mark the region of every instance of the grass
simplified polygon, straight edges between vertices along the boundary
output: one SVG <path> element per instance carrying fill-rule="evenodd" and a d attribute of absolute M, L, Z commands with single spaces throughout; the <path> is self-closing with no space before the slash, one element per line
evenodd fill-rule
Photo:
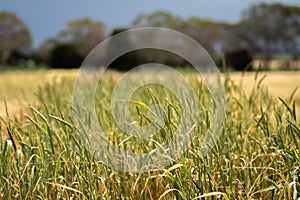
<path fill-rule="evenodd" d="M 50 83 L 54 80 L 60 81 L 61 77 L 74 77 L 76 74 L 76 70 L 38 70 L 34 71 L 26 70 L 27 71 L 22 70 L 18 70 L 14 69 L 15 70 L 11 70 L 4 72 L 0 72 L 0 98 L 3 103 L 4 98 L 7 101 L 7 105 L 9 112 L 14 114 L 19 112 L 20 108 L 26 108 L 28 104 L 34 104 L 37 100 L 36 95 L 36 91 L 37 93 L 39 87 L 43 86 Z M 0 116 L 5 116 L 5 109 L 4 104 L 0 103 Z"/>
<path fill-rule="evenodd" d="M 295 92 L 294 97 L 293 95 L 299 110 L 300 108 L 300 77 L 300 73 L 298 72 L 293 71 L 289 72 L 276 71 L 274 72 L 260 72 L 259 75 L 260 77 L 264 77 L 262 81 L 262 85 L 263 87 L 267 87 L 268 91 L 274 98 L 278 98 L 279 97 L 288 99 L 293 92 Z M 244 89 L 245 93 L 250 93 L 252 89 L 255 84 L 254 80 L 255 72 L 247 72 L 242 76 L 238 73 L 232 73 L 230 74 L 230 78 L 234 80 L 237 84 L 243 84 L 242 88 Z"/>
<path fill-rule="evenodd" d="M 94 155 L 90 153 L 80 137 L 77 124 L 72 119 L 72 91 L 74 76 L 57 78 L 40 87 L 40 89 L 34 88 L 36 92 L 35 106 L 29 107 L 27 111 L 21 111 L 20 116 L 11 115 L 6 119 L 2 117 L 0 144 L 0 199 L 292 199 L 297 199 L 300 195 L 300 125 L 296 103 L 297 93 L 284 94 L 280 99 L 272 95 L 263 84 L 264 75 L 256 74 L 245 77 L 244 85 L 252 77 L 252 86 L 246 89 L 238 82 L 236 74 L 224 76 L 224 83 L 227 101 L 226 110 L 226 122 L 219 139 L 209 155 L 202 157 L 200 145 L 203 139 L 203 131 L 209 127 L 210 119 L 210 111 L 207 106 L 203 106 L 202 102 L 209 102 L 207 90 L 205 86 L 195 74 L 186 73 L 186 77 L 194 88 L 201 103 L 200 108 L 200 127 L 189 149 L 175 162 L 163 168 L 143 173 L 126 173 L 108 168 L 103 162 L 97 160 Z M 159 133 L 155 140 L 162 142 L 172 137 L 172 133 L 178 131 L 176 124 L 178 120 L 173 111 L 180 112 L 177 101 L 170 92 L 154 85 L 148 85 L 148 89 L 143 87 L 133 95 L 132 102 L 141 102 L 130 104 L 131 114 L 140 125 L 155 119 L 149 118 L 144 105 L 149 106 L 149 102 L 160 104 L 167 115 L 166 125 Z M 96 109 L 99 122 L 104 128 L 108 139 L 123 148 L 138 152 L 151 150 L 156 144 L 131 138 L 118 129 L 116 123 L 112 118 L 110 107 L 110 97 L 114 85 L 121 74 L 113 72 L 108 74 L 101 82 L 102 87 L 98 87 L 96 99 Z M 3 138 L 7 133 L 7 141 Z M 170 100 L 165 102 L 166 97 Z"/>

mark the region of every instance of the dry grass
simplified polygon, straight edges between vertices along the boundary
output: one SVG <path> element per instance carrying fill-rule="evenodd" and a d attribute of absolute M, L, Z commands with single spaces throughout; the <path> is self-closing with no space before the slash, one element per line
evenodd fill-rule
<path fill-rule="evenodd" d="M 76 122 L 72 119 L 72 94 L 73 80 L 61 79 L 63 75 L 68 74 L 73 77 L 72 72 L 60 71 L 54 71 L 58 76 L 58 80 L 49 85 L 44 86 L 38 91 L 37 106 L 31 108 L 19 119 L 11 119 L 10 123 L 5 124 L 8 128 L 10 135 L 8 141 L 0 137 L 0 199 L 201 199 L 296 199 L 300 194 L 300 165 L 299 152 L 300 135 L 299 120 L 295 116 L 295 110 L 292 105 L 292 101 L 275 102 L 269 95 L 268 91 L 263 90 L 261 83 L 264 73 L 259 74 L 257 80 L 253 73 L 245 74 L 242 87 L 246 94 L 239 88 L 240 73 L 232 74 L 224 80 L 227 101 L 226 110 L 227 117 L 223 129 L 210 154 L 202 157 L 201 146 L 203 135 L 212 121 L 208 110 L 203 102 L 210 102 L 209 95 L 206 88 L 191 73 L 185 75 L 191 84 L 199 89 L 196 95 L 201 103 L 199 107 L 199 129 L 188 150 L 173 163 L 168 166 L 146 173 L 126 173 L 109 168 L 102 162 L 97 161 L 94 153 L 89 151 Z M 158 90 L 155 94 L 149 90 L 141 90 L 140 96 L 148 99 L 141 100 L 141 105 L 153 102 L 163 108 L 167 115 L 165 127 L 160 131 L 155 143 L 149 140 L 141 144 L 136 140 L 119 129 L 109 109 L 111 105 L 110 94 L 116 83 L 114 78 L 119 75 L 112 74 L 102 82 L 102 86 L 96 94 L 95 100 L 98 107 L 96 111 L 100 124 L 108 135 L 107 139 L 122 149 L 132 151 L 148 152 L 173 136 L 178 131 L 177 118 L 180 109 L 177 100 L 172 98 L 171 94 Z M 273 91 L 283 98 L 288 98 L 298 80 L 293 74 L 285 73 L 281 74 L 270 72 L 263 82 Z M 136 107 L 135 118 L 144 126 L 147 112 L 141 108 Z M 53 72 L 49 71 L 39 75 L 43 83 L 49 82 L 45 77 Z M 165 102 L 158 101 L 167 97 L 170 101 Z M 20 144 L 21 148 L 17 150 L 16 143 Z M 276 82 L 286 80 L 285 84 Z M 185 117 L 191 117 L 188 113 Z"/>
<path fill-rule="evenodd" d="M 35 100 L 35 94 L 40 86 L 42 86 L 55 80 L 61 80 L 62 77 L 73 78 L 76 76 L 77 70 L 47 70 L 49 71 L 26 72 L 7 72 L 0 75 L 0 99 L 2 102 L 6 99 L 9 112 L 13 114 L 17 113 L 21 108 L 27 107 L 28 104 L 33 104 Z M 294 95 L 298 107 L 300 110 L 300 72 L 259 72 L 259 78 L 266 76 L 262 82 L 265 87 L 268 87 L 270 93 L 276 98 L 280 97 L 284 99 L 288 99 L 297 86 L 299 88 Z M 230 74 L 231 79 L 238 85 L 242 84 L 242 88 L 244 89 L 246 94 L 250 93 L 255 83 L 255 72 L 248 72 L 244 74 L 238 72 Z M 4 103 L 0 103 L 0 116 L 6 116 Z"/>
<path fill-rule="evenodd" d="M 298 111 L 300 110 L 300 72 L 283 72 L 278 71 L 274 72 L 260 72 L 257 78 L 262 80 L 262 86 L 267 87 L 270 93 L 279 104 L 279 97 L 286 100 L 290 98 L 294 90 L 296 90 L 294 97 Z M 230 73 L 230 77 L 236 84 L 241 85 L 244 90 L 246 94 L 250 94 L 253 87 L 255 83 L 255 72 L 248 72 L 244 74 L 240 73 Z"/>
<path fill-rule="evenodd" d="M 6 100 L 8 110 L 11 115 L 15 114 L 19 112 L 21 108 L 26 108 L 29 104 L 33 104 L 36 100 L 36 93 L 39 87 L 43 87 L 45 84 L 49 83 L 49 84 L 55 80 L 60 79 L 63 77 L 75 77 L 77 70 L 48 70 L 46 71 L 34 71 L 36 72 L 28 71 L 8 71 L 4 73 L 0 73 L 0 116 L 6 117 L 6 113 L 4 104 L 4 100 Z"/>

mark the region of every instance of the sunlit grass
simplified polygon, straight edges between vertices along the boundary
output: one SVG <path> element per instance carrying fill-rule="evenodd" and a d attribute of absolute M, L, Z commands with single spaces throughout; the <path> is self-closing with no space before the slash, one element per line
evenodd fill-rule
<path fill-rule="evenodd" d="M 251 87 L 245 90 L 237 81 L 233 81 L 236 75 L 223 76 L 227 100 L 226 111 L 226 122 L 219 139 L 209 155 L 200 157 L 201 130 L 186 153 L 172 164 L 161 169 L 144 173 L 127 173 L 114 170 L 109 168 L 101 162 L 97 161 L 81 140 L 72 116 L 72 91 L 74 76 L 52 80 L 39 89 L 33 88 L 37 94 L 34 107 L 30 107 L 19 117 L 15 118 L 11 116 L 9 120 L 2 118 L 3 124 L 1 128 L 0 149 L 0 199 L 201 199 L 297 199 L 300 195 L 300 148 L 300 135 L 299 120 L 296 116 L 297 111 L 294 102 L 295 97 L 288 98 L 293 94 L 285 93 L 280 100 L 269 93 L 264 86 L 263 75 L 253 76 L 245 78 L 244 84 L 253 83 Z M 110 95 L 119 73 L 112 72 L 105 77 L 98 91 L 96 98 L 99 123 L 105 128 L 110 140 L 124 148 L 140 147 L 135 140 L 126 140 L 126 135 L 119 131 L 111 116 L 110 105 Z M 162 107 L 167 109 L 172 103 L 176 111 L 176 99 L 170 97 L 170 102 L 163 101 L 168 95 L 168 91 L 162 91 L 158 87 L 149 85 L 155 93 L 146 89 L 137 91 L 132 98 L 137 102 L 147 103 L 147 95 L 151 98 L 157 97 Z M 205 86 L 201 84 L 194 74 L 186 74 L 187 79 L 191 81 L 202 103 L 206 101 L 208 96 Z M 132 114 L 137 122 L 144 123 L 146 110 L 144 104 L 131 104 Z M 165 131 L 176 130 L 176 126 L 170 124 L 174 116 L 170 115 Z M 211 121 L 204 111 L 201 116 L 203 120 L 203 129 Z M 4 131 L 9 140 L 3 140 Z M 149 148 L 154 146 L 147 144 L 143 148 Z M 200 93 L 207 94 L 201 97 Z"/>
<path fill-rule="evenodd" d="M 43 87 L 46 83 L 50 84 L 55 80 L 59 81 L 63 77 L 70 77 L 75 78 L 77 70 L 51 70 L 29 71 L 15 71 L 13 70 L 11 71 L 0 72 L 0 97 L 1 103 L 5 100 L 7 101 L 7 105 L 11 114 L 19 112 L 20 108 L 24 108 L 28 106 L 26 105 L 33 104 L 36 100 L 36 94 L 39 87 Z M 0 105 L 0 116 L 6 116 L 5 111 L 4 104 L 2 103 Z"/>

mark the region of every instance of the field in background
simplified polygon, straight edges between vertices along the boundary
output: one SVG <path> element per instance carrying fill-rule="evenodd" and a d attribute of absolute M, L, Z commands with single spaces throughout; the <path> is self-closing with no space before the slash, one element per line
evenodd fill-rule
<path fill-rule="evenodd" d="M 0 101 L 1 99 L 0 108 L 0 116 L 6 115 L 4 101 L 6 99 L 9 113 L 13 114 L 17 112 L 22 108 L 26 108 L 30 104 L 34 104 L 37 98 L 36 97 L 39 87 L 43 88 L 47 84 L 53 83 L 53 81 L 61 79 L 62 77 L 73 78 L 76 76 L 77 70 L 52 70 L 30 71 L 25 71 L 19 70 L 21 71 L 9 71 L 0 73 Z"/>
<path fill-rule="evenodd" d="M 299 70 L 300 68 L 300 60 L 279 59 L 273 59 L 267 62 L 262 60 L 256 59 L 252 62 L 254 70 L 255 69 L 258 69 L 262 67 L 263 69 L 265 66 L 269 66 L 267 68 L 270 70 L 278 70 L 276 71 L 285 70 Z"/>
<path fill-rule="evenodd" d="M 279 97 L 283 99 L 289 99 L 293 93 L 294 98 L 299 112 L 300 110 L 300 71 L 292 72 L 294 71 L 287 72 L 275 71 L 270 72 L 258 72 L 258 78 L 261 82 L 262 87 L 267 88 L 272 96 L 279 102 Z M 255 84 L 255 72 L 248 72 L 244 74 L 236 72 L 229 75 L 232 80 L 238 85 L 240 85 L 244 89 L 245 93 L 249 95 Z"/>
<path fill-rule="evenodd" d="M 51 83 L 56 80 L 62 79 L 64 77 L 74 79 L 78 70 L 45 70 L 41 71 L 9 71 L 5 73 L 0 73 L 0 117 L 5 115 L 4 99 L 6 99 L 9 112 L 12 113 L 16 113 L 20 108 L 25 108 L 30 104 L 34 104 L 38 88 Z M 294 96 L 299 111 L 300 109 L 300 71 L 292 72 L 270 71 L 272 72 L 261 72 L 257 75 L 259 79 L 263 78 L 262 83 L 263 86 L 268 88 L 271 95 L 278 100 L 278 96 L 284 99 L 291 97 L 290 96 L 297 87 L 298 88 Z M 230 78 L 234 81 L 236 85 L 240 85 L 244 89 L 246 94 L 250 94 L 255 84 L 255 72 L 248 72 L 244 74 L 240 72 L 230 73 Z M 223 80 L 225 76 L 223 73 Z"/>
<path fill-rule="evenodd" d="M 300 72 L 277 72 L 247 73 L 241 77 L 241 73 L 222 74 L 226 92 L 226 120 L 223 130 L 210 153 L 202 158 L 200 145 L 211 121 L 210 110 L 202 102 L 209 102 L 207 90 L 193 73 L 184 74 L 195 90 L 200 103 L 199 108 L 199 129 L 188 150 L 175 162 L 163 168 L 144 173 L 126 173 L 111 169 L 95 159 L 94 154 L 88 151 L 78 132 L 78 126 L 72 118 L 72 87 L 77 70 L 51 70 L 51 71 L 7 73 L 0 75 L 0 95 L 6 96 L 8 111 L 11 115 L 7 121 L 3 104 L 1 108 L 2 116 L 0 125 L 0 199 L 157 199 L 161 200 L 176 199 L 283 199 L 297 199 L 300 195 L 300 131 L 299 122 L 293 102 L 294 98 L 299 110 L 299 91 L 290 99 L 292 92 L 299 84 Z M 147 117 L 149 107 L 141 100 L 150 96 L 150 100 L 144 99 L 146 103 L 157 104 L 166 111 L 166 125 L 150 141 L 146 140 L 140 145 L 138 140 L 120 131 L 111 114 L 109 96 L 120 73 L 112 72 L 101 83 L 103 87 L 98 87 L 95 99 L 98 120 L 109 140 L 120 148 L 134 152 L 149 152 L 175 135 L 178 130 L 177 122 L 180 111 L 175 98 L 158 87 L 157 90 L 141 90 L 135 94 L 134 100 L 140 100 L 139 104 L 133 106 L 133 111 L 137 110 L 135 122 L 143 125 L 152 120 L 155 124 L 158 120 Z M 22 113 L 14 119 L 13 114 Z M 190 117 L 187 112 L 184 118 Z M 28 104 L 35 105 L 28 108 Z"/>

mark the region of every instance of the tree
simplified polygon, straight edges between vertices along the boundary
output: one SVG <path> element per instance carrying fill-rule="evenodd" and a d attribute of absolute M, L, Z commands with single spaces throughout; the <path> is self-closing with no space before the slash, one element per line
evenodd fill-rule
<path fill-rule="evenodd" d="M 147 27 L 145 26 L 152 27 L 160 27 L 172 29 L 180 31 L 183 28 L 184 22 L 180 17 L 174 16 L 168 12 L 166 11 L 158 11 L 148 14 L 142 14 L 138 16 L 134 19 L 132 23 L 132 27 L 136 28 L 137 27 Z"/>
<path fill-rule="evenodd" d="M 159 63 L 171 66 L 182 66 L 187 64 L 183 58 L 173 53 L 164 50 L 148 48 L 143 48 L 141 49 L 137 49 L 126 53 L 120 56 L 111 63 L 109 67 L 111 67 L 122 71 L 129 70 L 139 65 L 150 63 Z M 128 48 L 132 48 L 134 43 L 139 42 L 133 35 L 129 35 L 125 33 L 123 33 L 122 40 L 114 41 L 116 40 L 111 40 L 108 46 L 107 53 L 109 55 L 119 55 L 122 47 Z M 126 28 L 117 28 L 112 31 L 111 36 L 118 34 L 123 32 L 127 30 Z M 156 38 L 155 34 L 149 34 L 149 38 L 147 35 L 147 39 L 150 39 L 152 37 Z"/>
<path fill-rule="evenodd" d="M 88 18 L 87 18 L 82 19 L 69 21 L 67 29 L 60 31 L 56 39 L 58 41 L 61 43 L 67 43 L 72 44 L 80 55 L 84 57 L 85 56 L 97 45 L 104 40 L 105 36 L 105 26 L 102 22 L 98 21 L 94 21 Z"/>
<path fill-rule="evenodd" d="M 152 13 L 146 14 L 142 14 L 135 18 L 132 23 L 131 28 L 144 27 L 157 27 L 168 28 L 173 30 L 182 31 L 184 30 L 185 23 L 183 19 L 177 16 L 175 16 L 170 13 L 166 11 L 157 11 Z M 153 62 L 175 66 L 183 64 L 185 65 L 184 59 L 179 56 L 172 53 L 163 50 L 155 49 L 147 48 L 149 49 L 144 49 L 138 50 L 134 52 L 137 57 L 138 63 L 141 64 Z M 147 39 L 155 41 L 157 39 L 155 35 L 150 33 L 147 35 Z M 131 42 L 135 42 L 133 37 Z"/>
<path fill-rule="evenodd" d="M 51 38 L 49 39 L 48 39 L 39 46 L 36 51 L 36 58 L 40 63 L 49 64 L 50 60 L 51 52 L 59 43 L 56 38 Z"/>
<path fill-rule="evenodd" d="M 275 54 L 288 53 L 292 53 L 291 49 L 298 46 L 299 49 L 299 45 L 300 19 L 300 7 L 284 5 L 280 4 L 263 4 L 254 5 L 246 11 L 244 15 L 243 23 L 244 29 L 248 32 L 246 34 L 248 42 L 253 44 L 254 46 L 253 50 L 259 51 L 263 56 L 267 58 L 271 58 Z"/>
<path fill-rule="evenodd" d="M 246 70 L 250 71 L 252 70 L 252 66 L 251 63 L 253 59 L 252 58 L 248 51 L 243 49 L 239 49 L 241 50 L 229 51 L 224 53 L 224 56 L 226 63 L 227 66 L 239 71 L 243 70 L 247 69 Z"/>
<path fill-rule="evenodd" d="M 221 50 L 220 49 L 220 40 L 222 36 L 222 33 L 220 29 L 221 24 L 217 22 L 210 20 L 204 20 L 199 18 L 193 17 L 185 21 L 184 29 L 184 33 L 188 35 L 194 39 L 201 44 L 212 57 L 215 57 L 216 53 Z"/>
<path fill-rule="evenodd" d="M 253 6 L 246 10 L 240 22 L 223 27 L 224 37 L 222 44 L 223 51 L 235 51 L 244 49 L 248 51 L 253 55 L 259 56 L 265 60 L 265 67 L 268 67 L 268 61 L 273 58 L 274 55 L 283 54 L 295 57 L 300 54 L 300 7 L 295 6 L 283 5 L 278 3 L 270 4 L 261 3 Z"/>
<path fill-rule="evenodd" d="M 252 44 L 250 40 L 251 36 L 247 35 L 249 34 L 248 30 L 245 25 L 245 21 L 240 21 L 240 22 L 233 24 L 223 24 L 222 29 L 222 36 L 223 36 L 221 44 L 223 53 L 224 52 L 230 52 L 239 50 L 244 49 L 246 49 L 252 52 L 256 52 L 258 50 L 257 49 L 254 44 Z"/>
<path fill-rule="evenodd" d="M 110 67 L 119 70 L 124 71 L 129 70 L 138 65 L 137 55 L 136 51 L 130 51 L 132 52 L 125 53 L 125 54 L 120 56 L 112 62 L 109 66 Z M 130 48 L 132 44 L 132 42 L 129 37 L 126 36 L 128 35 L 123 35 L 123 39 L 122 41 L 118 41 L 118 43 L 117 44 L 115 40 L 111 40 L 108 46 L 107 50 L 107 54 L 110 55 L 118 55 L 121 46 L 126 48 Z M 110 36 L 113 36 L 120 33 L 127 31 L 127 28 L 121 27 L 117 27 L 111 32 Z"/>
<path fill-rule="evenodd" d="M 28 51 L 31 47 L 32 41 L 30 32 L 28 28 L 24 22 L 17 16 L 13 13 L 9 12 L 0 12 L 0 55 L 1 63 L 4 67 L 7 63 L 7 61 L 10 57 L 13 52 L 23 52 Z"/>
<path fill-rule="evenodd" d="M 58 44 L 58 45 L 54 47 L 50 54 L 50 58 L 49 65 L 53 68 L 76 68 L 80 66 L 83 60 L 83 59 L 80 55 L 76 50 L 75 47 L 70 44 Z"/>
<path fill-rule="evenodd" d="M 47 39 L 46 41 L 41 44 L 37 50 L 37 56 L 42 62 L 46 63 L 50 63 L 50 55 L 54 48 L 62 44 L 67 44 L 71 45 L 82 58 L 83 58 L 96 46 L 105 39 L 105 26 L 102 22 L 98 21 L 94 21 L 88 18 L 73 20 L 69 22 L 67 28 L 59 32 L 55 37 Z"/>
<path fill-rule="evenodd" d="M 283 45 L 285 49 L 286 52 L 291 55 L 292 59 L 299 59 L 300 55 L 300 7 L 294 6 L 285 6 L 282 10 L 283 15 L 287 18 L 285 22 L 285 27 L 283 27 L 285 30 L 283 37 L 283 41 L 284 41 Z"/>

